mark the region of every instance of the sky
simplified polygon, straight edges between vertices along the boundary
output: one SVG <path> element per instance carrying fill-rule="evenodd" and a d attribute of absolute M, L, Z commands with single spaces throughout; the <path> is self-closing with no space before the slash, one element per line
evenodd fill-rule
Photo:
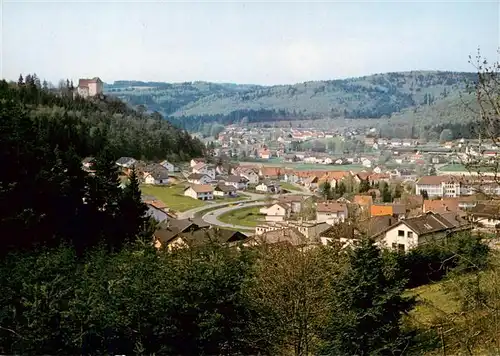
<path fill-rule="evenodd" d="M 0 74 L 4 79 L 17 80 L 20 73 L 36 73 L 40 77 L 56 83 L 62 78 L 76 79 L 97 76 L 107 83 L 119 80 L 163 81 L 167 82 L 206 81 L 272 85 L 352 77 L 394 71 L 429 70 L 473 71 L 467 56 L 476 54 L 478 46 L 485 57 L 496 61 L 500 40 L 500 1 L 409 2 L 402 0 L 391 2 L 376 1 L 322 2 L 198 2 L 64 1 L 28 1 L 0 0 L 1 26 Z"/>

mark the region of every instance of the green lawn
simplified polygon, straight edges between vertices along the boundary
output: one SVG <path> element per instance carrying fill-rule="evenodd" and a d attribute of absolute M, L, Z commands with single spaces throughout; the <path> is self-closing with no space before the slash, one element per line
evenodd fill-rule
<path fill-rule="evenodd" d="M 223 197 L 218 197 L 214 196 L 214 202 L 217 203 L 229 202 L 236 201 L 247 200 L 248 198 L 247 196 L 243 196 L 239 195 L 241 196 L 231 197 L 227 197 L 221 198 Z"/>
<path fill-rule="evenodd" d="M 281 189 L 285 189 L 291 191 L 302 191 L 298 187 L 290 183 L 286 182 L 280 182 L 279 184 L 281 188 Z"/>
<path fill-rule="evenodd" d="M 243 208 L 231 211 L 223 214 L 219 216 L 219 220 L 225 223 L 236 225 L 246 226 L 251 227 L 255 227 L 260 224 L 264 221 L 264 216 L 259 212 L 261 205 L 256 207 L 251 207 Z"/>
<path fill-rule="evenodd" d="M 194 199 L 183 195 L 184 187 L 181 183 L 180 185 L 164 186 L 142 185 L 141 190 L 143 194 L 148 195 L 154 196 L 158 199 L 162 201 L 172 210 L 182 212 L 194 208 L 206 205 L 206 202 L 199 200 Z"/>

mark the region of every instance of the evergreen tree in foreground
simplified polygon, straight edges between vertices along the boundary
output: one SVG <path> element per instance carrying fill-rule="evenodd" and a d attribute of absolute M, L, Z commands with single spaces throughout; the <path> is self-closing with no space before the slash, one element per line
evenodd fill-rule
<path fill-rule="evenodd" d="M 405 349 L 409 342 L 409 337 L 400 329 L 400 321 L 403 314 L 408 312 L 414 306 L 414 299 L 402 296 L 406 281 L 397 270 L 398 266 L 386 266 L 380 250 L 372 241 L 367 239 L 357 248 L 350 253 L 349 257 L 348 266 L 334 283 L 332 301 L 332 312 L 326 331 L 322 355 L 348 355 L 399 354 Z"/>
<path fill-rule="evenodd" d="M 130 173 L 128 185 L 124 188 L 120 204 L 120 210 L 123 232 L 123 237 L 125 241 L 132 241 L 137 237 L 150 237 L 152 232 L 150 228 L 149 218 L 147 215 L 148 208 L 141 198 L 141 193 L 139 185 L 139 180 L 136 173 L 135 166 Z"/>

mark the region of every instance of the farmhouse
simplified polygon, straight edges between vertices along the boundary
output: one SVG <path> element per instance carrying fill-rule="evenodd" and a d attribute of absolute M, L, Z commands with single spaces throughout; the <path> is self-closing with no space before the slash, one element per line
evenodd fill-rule
<path fill-rule="evenodd" d="M 197 184 L 193 184 L 193 185 L 185 189 L 184 194 L 186 196 L 188 196 L 194 199 L 203 200 L 213 200 L 214 198 L 213 191 L 213 187 L 209 185 Z"/>

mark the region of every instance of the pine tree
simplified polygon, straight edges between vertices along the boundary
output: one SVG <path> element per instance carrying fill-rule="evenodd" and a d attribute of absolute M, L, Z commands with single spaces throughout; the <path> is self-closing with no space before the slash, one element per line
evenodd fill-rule
<path fill-rule="evenodd" d="M 22 74 L 20 74 L 18 81 L 18 86 L 20 87 L 24 85 L 24 80 Z"/>
<path fill-rule="evenodd" d="M 124 189 L 120 202 L 119 208 L 120 210 L 119 214 L 123 224 L 121 226 L 123 230 L 122 235 L 125 241 L 132 241 L 137 237 L 149 237 L 151 233 L 150 229 L 149 218 L 147 214 L 148 207 L 142 202 L 141 195 L 141 191 L 139 185 L 139 180 L 136 173 L 135 167 L 134 166 L 129 177 L 129 182 Z"/>
<path fill-rule="evenodd" d="M 370 184 L 368 180 L 369 179 L 362 179 L 359 186 L 359 193 L 361 193 L 368 192 L 368 191 L 370 188 Z"/>
<path fill-rule="evenodd" d="M 392 196 L 390 191 L 389 186 L 386 182 L 383 186 L 382 193 L 382 201 L 385 202 L 392 202 Z"/>
<path fill-rule="evenodd" d="M 401 330 L 400 323 L 402 315 L 408 312 L 414 306 L 414 298 L 403 296 L 406 282 L 397 264 L 391 265 L 384 263 L 384 259 L 379 248 L 369 239 L 365 239 L 359 247 L 351 251 L 349 255 L 348 267 L 333 284 L 332 301 L 334 310 L 329 319 L 324 338 L 324 348 L 320 354 L 329 355 L 346 355 L 399 354 L 406 348 L 410 337 Z"/>
<path fill-rule="evenodd" d="M 93 221 L 92 225 L 88 227 L 90 231 L 86 232 L 94 238 L 104 239 L 109 246 L 114 246 L 119 239 L 121 219 L 117 219 L 119 216 L 119 204 L 121 200 L 122 191 L 119 185 L 119 179 L 117 167 L 114 159 L 108 149 L 105 149 L 95 158 L 94 163 L 95 175 L 88 177 L 88 181 L 86 197 L 88 221 Z"/>

